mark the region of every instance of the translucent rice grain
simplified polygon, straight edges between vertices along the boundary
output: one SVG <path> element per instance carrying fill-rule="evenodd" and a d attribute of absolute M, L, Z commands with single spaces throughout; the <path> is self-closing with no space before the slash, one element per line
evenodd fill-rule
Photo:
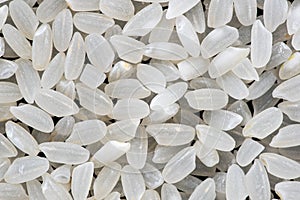
<path fill-rule="evenodd" d="M 226 177 L 226 199 L 231 200 L 241 199 L 245 199 L 248 195 L 247 190 L 245 183 L 245 176 L 244 172 L 238 165 L 234 164 L 228 168 L 228 171 Z"/>
<path fill-rule="evenodd" d="M 111 27 L 115 24 L 114 20 L 102 14 L 95 13 L 89 12 L 79 12 L 74 15 L 74 26 L 79 30 L 85 33 L 95 33 L 102 34 Z"/>
<path fill-rule="evenodd" d="M 54 47 L 59 51 L 62 52 L 66 51 L 69 46 L 69 44 L 71 40 L 73 32 L 73 23 L 72 14 L 69 9 L 64 9 L 56 16 L 52 24 L 53 40 Z"/>
<path fill-rule="evenodd" d="M 111 100 L 105 93 L 98 89 L 92 89 L 88 87 L 81 83 L 77 83 L 79 84 L 76 84 L 77 93 L 79 97 L 79 101 L 81 106 L 94 113 L 100 115 L 106 115 L 112 112 L 113 104 Z"/>
<path fill-rule="evenodd" d="M 287 17 L 288 11 L 288 2 L 285 0 L 265 0 L 264 3 L 264 15 L 263 13 L 264 20 L 264 24 L 267 29 L 271 32 L 275 31 L 279 25 L 285 22 Z"/>
<path fill-rule="evenodd" d="M 4 38 L 2 36 L 0 39 L 0 55 L 1 57 L 4 56 L 5 52 L 5 48 L 7 48 L 5 42 Z"/>
<path fill-rule="evenodd" d="M 272 36 L 271 32 L 269 32 L 259 20 L 256 20 L 253 25 L 252 27 L 251 34 L 251 60 L 253 65 L 258 68 L 265 66 L 269 61 L 271 57 L 272 49 Z"/>
<path fill-rule="evenodd" d="M 67 80 L 73 80 L 77 79 L 80 75 L 82 71 L 85 59 L 85 50 L 83 38 L 79 32 L 75 32 L 70 43 L 70 45 L 66 56 L 64 68 L 65 68 L 65 76 Z"/>
<path fill-rule="evenodd" d="M 139 64 L 137 67 L 137 75 L 136 73 L 137 78 L 141 81 L 143 85 L 152 91 L 156 93 L 159 93 L 164 91 L 166 86 L 166 80 L 162 72 L 161 72 L 155 68 L 149 65 L 143 64 Z"/>
<path fill-rule="evenodd" d="M 121 198 L 121 194 L 118 192 L 113 192 L 109 194 L 109 196 L 108 194 L 104 200 L 120 200 Z"/>
<path fill-rule="evenodd" d="M 292 42 L 291 43 L 295 50 L 300 50 L 300 31 L 297 31 L 294 35 L 292 39 Z"/>
<path fill-rule="evenodd" d="M 22 99 L 22 95 L 19 90 L 18 85 L 15 84 L 10 82 L 6 82 L 2 81 L 1 83 L 0 81 L 0 103 L 10 103 L 15 102 L 21 99 Z"/>
<path fill-rule="evenodd" d="M 54 124 L 52 119 L 49 114 L 38 108 L 32 105 L 28 104 L 23 104 L 25 105 L 17 106 L 11 106 L 10 111 L 16 118 L 29 126 L 33 127 L 33 128 L 42 132 L 49 133 L 54 129 Z"/>
<path fill-rule="evenodd" d="M 141 119 L 149 115 L 150 111 L 148 104 L 144 101 L 138 99 L 132 98 L 128 98 L 130 99 L 124 99 L 118 100 L 112 110 L 111 115 L 112 118 L 117 120 L 132 119 Z"/>
<path fill-rule="evenodd" d="M 130 143 L 127 143 L 115 141 L 108 141 L 105 145 L 96 152 L 92 158 L 93 161 L 99 165 L 106 165 L 116 160 L 129 151 L 130 147 Z"/>
<path fill-rule="evenodd" d="M 85 0 L 84 2 L 80 0 L 66 0 L 67 3 L 70 8 L 74 11 L 98 11 L 99 9 L 99 1 L 97 0 Z"/>
<path fill-rule="evenodd" d="M 208 68 L 208 67 L 210 63 L 208 59 L 205 59 L 200 56 L 198 57 L 191 57 L 186 59 L 182 61 L 177 64 L 181 77 L 184 81 L 187 81 L 193 79 L 202 75 L 207 72 Z"/>
<path fill-rule="evenodd" d="M 6 158 L 13 157 L 17 156 L 17 150 L 11 142 L 2 134 L 0 134 L 0 143 L 1 141 L 0 150 L 1 150 L 0 153 L 0 158 Z"/>
<path fill-rule="evenodd" d="M 204 11 L 203 9 L 202 2 L 200 2 L 192 8 L 187 12 L 186 11 L 185 15 L 189 20 L 192 24 L 194 28 L 197 33 L 203 33 L 205 31 L 206 27 Z"/>
<path fill-rule="evenodd" d="M 74 81 L 72 81 L 63 79 L 59 81 L 56 86 L 56 91 L 63 94 L 64 95 L 73 100 L 75 99 L 76 93 L 75 89 L 75 85 Z"/>
<path fill-rule="evenodd" d="M 147 97 L 152 93 L 142 85 L 138 80 L 134 79 L 121 79 L 110 83 L 105 86 L 105 93 L 111 97 L 114 98 L 143 98 Z"/>
<path fill-rule="evenodd" d="M 14 184 L 4 183 L 0 183 L 0 199 L 10 200 L 21 199 L 29 199 L 29 198 L 26 193 L 24 189 L 21 184 Z"/>
<path fill-rule="evenodd" d="M 47 200 L 54 199 L 72 200 L 72 198 L 67 189 L 62 185 L 54 181 L 52 177 L 48 174 L 47 173 L 43 175 L 43 182 L 41 186 L 43 194 Z"/>
<path fill-rule="evenodd" d="M 179 38 L 184 47 L 191 56 L 195 57 L 199 56 L 200 52 L 200 43 L 197 35 L 191 22 L 183 15 L 176 17 L 176 30 Z"/>
<path fill-rule="evenodd" d="M 242 60 L 232 69 L 232 71 L 235 75 L 241 79 L 246 80 L 253 81 L 251 80 L 259 81 L 259 77 L 257 72 L 248 58 L 246 58 Z"/>
<path fill-rule="evenodd" d="M 207 178 L 206 180 L 202 182 L 199 186 L 197 186 L 189 198 L 189 200 L 214 200 L 216 197 L 215 186 L 216 188 L 214 180 L 210 178 Z"/>
<path fill-rule="evenodd" d="M 115 62 L 114 66 L 109 73 L 108 77 L 108 81 L 110 82 L 115 81 L 120 79 L 124 79 L 132 77 L 135 72 L 136 74 L 136 69 L 129 63 L 122 61 L 120 61 L 116 63 Z"/>
<path fill-rule="evenodd" d="M 269 145 L 273 147 L 279 148 L 283 148 L 292 147 L 300 145 L 299 134 L 300 129 L 300 125 L 298 124 L 291 124 L 280 129 L 277 135 L 275 135 Z"/>
<path fill-rule="evenodd" d="M 160 109 L 170 105 L 174 103 L 180 99 L 185 93 L 187 90 L 188 85 L 184 82 L 177 82 L 167 87 L 166 90 L 165 90 L 157 95 L 153 98 L 150 104 L 150 108 L 154 110 Z"/>
<path fill-rule="evenodd" d="M 70 182 L 71 174 L 71 165 L 61 165 L 51 172 L 51 176 L 55 181 L 59 183 L 66 184 Z"/>
<path fill-rule="evenodd" d="M 22 127 L 16 123 L 15 123 L 11 121 L 7 121 L 5 125 L 5 131 L 8 139 L 19 149 L 25 153 L 31 156 L 35 156 L 39 153 L 39 149 L 38 144 L 34 137 L 27 131 Z"/>
<path fill-rule="evenodd" d="M 117 0 L 113 1 L 107 0 L 101 0 L 99 4 L 99 8 L 101 12 L 110 17 L 115 19 L 123 21 L 127 21 L 131 19 L 134 15 L 135 8 L 133 3 L 129 0 Z"/>
<path fill-rule="evenodd" d="M 215 128 L 220 129 L 225 131 L 230 130 L 234 128 L 240 124 L 242 122 L 243 118 L 242 116 L 233 112 L 225 110 L 217 110 L 213 111 L 205 111 L 203 114 L 203 119 L 206 123 Z"/>
<path fill-rule="evenodd" d="M 148 137 L 146 132 L 144 128 L 140 127 L 138 127 L 134 138 L 130 141 L 130 148 L 128 152 L 127 151 L 126 156 L 128 163 L 128 164 L 137 169 L 139 169 L 143 168 L 146 162 L 147 157 L 148 145 Z"/>
<path fill-rule="evenodd" d="M 149 38 L 149 43 L 158 42 L 165 42 L 169 41 L 170 38 L 174 28 L 175 23 L 175 19 L 166 19 L 166 9 L 163 13 L 163 15 L 160 21 L 153 29 L 150 33 Z"/>
<path fill-rule="evenodd" d="M 147 34 L 158 24 L 162 17 L 163 13 L 161 5 L 157 3 L 153 3 L 145 7 L 134 15 L 125 25 L 122 31 L 123 34 L 129 36 L 144 36 Z"/>
<path fill-rule="evenodd" d="M 201 47 L 201 55 L 205 58 L 209 58 L 215 55 L 224 50 L 238 39 L 239 35 L 238 31 L 236 28 L 228 26 L 222 26 L 224 27 L 217 28 L 212 31 L 202 40 Z"/>
<path fill-rule="evenodd" d="M 279 104 L 278 103 L 278 108 L 292 120 L 298 122 L 300 122 L 300 114 L 299 116 L 300 103 L 299 101 L 293 102 L 285 101 L 283 102 Z"/>
<path fill-rule="evenodd" d="M 179 79 L 180 75 L 179 76 L 179 72 L 177 68 L 172 62 L 168 61 L 159 60 L 151 59 L 150 64 L 155 67 L 163 73 L 165 77 L 167 82 L 173 81 Z"/>
<path fill-rule="evenodd" d="M 294 76 L 298 75 L 300 72 L 300 66 L 299 68 L 300 60 L 300 53 L 298 52 L 296 52 L 292 54 L 286 62 L 282 64 L 279 70 L 279 76 L 281 80 L 284 80 L 292 78 Z"/>
<path fill-rule="evenodd" d="M 247 57 L 251 49 L 247 48 L 243 48 L 229 47 L 227 49 L 223 51 L 219 54 L 213 59 L 208 67 L 208 71 L 211 78 L 216 78 L 221 76 L 231 70 L 245 58 Z"/>
<path fill-rule="evenodd" d="M 113 46 L 116 50 L 120 58 L 128 62 L 135 63 L 140 63 L 143 57 L 145 44 L 144 43 L 127 36 L 121 35 L 115 35 L 110 38 L 110 41 Z"/>
<path fill-rule="evenodd" d="M 121 169 L 121 165 L 117 163 L 114 162 L 109 165 L 104 167 L 103 168 L 99 173 L 96 179 L 95 179 L 93 187 L 95 198 L 100 199 L 101 199 L 109 195 L 109 194 L 113 189 L 119 180 L 121 173 L 120 174 Z"/>
<path fill-rule="evenodd" d="M 200 0 L 188 0 L 190 1 L 184 0 L 185 1 L 179 0 L 169 0 L 168 8 L 166 16 L 167 19 L 171 19 L 179 16 L 185 13 L 191 9 L 196 5 L 198 4 Z"/>
<path fill-rule="evenodd" d="M 214 148 L 215 149 L 222 151 L 231 151 L 235 146 L 235 141 L 230 135 L 225 132 L 219 130 L 215 128 L 205 125 L 197 125 L 196 128 L 197 132 L 197 136 L 200 142 L 206 146 L 212 149 Z"/>
<path fill-rule="evenodd" d="M 175 146 L 166 146 L 158 145 L 155 147 L 154 154 L 152 160 L 155 163 L 166 163 L 176 154 L 184 148 L 188 146 L 187 145 Z"/>
<path fill-rule="evenodd" d="M 240 23 L 245 26 L 249 26 L 249 25 L 253 24 L 256 19 L 257 11 L 257 4 L 256 0 L 233 0 L 234 4 L 234 9 L 237 17 Z"/>
<path fill-rule="evenodd" d="M 35 14 L 31 7 L 25 2 L 21 0 L 15 0 L 11 2 L 10 1 L 9 7 L 10 15 L 13 21 L 16 26 L 28 39 L 32 40 L 35 32 L 39 24 L 38 19 Z"/>
<path fill-rule="evenodd" d="M 259 158 L 261 161 L 265 166 L 268 172 L 274 176 L 284 179 L 294 179 L 300 177 L 300 163 L 291 159 L 278 154 L 272 153 L 262 153 Z"/>
<path fill-rule="evenodd" d="M 140 170 L 138 170 L 134 168 L 129 165 L 127 165 L 122 168 L 121 177 L 121 181 L 124 193 L 126 198 L 129 199 L 141 199 L 142 196 L 145 191 L 145 185 L 143 177 L 139 171 Z"/>
<path fill-rule="evenodd" d="M 275 191 L 281 199 L 286 200 L 297 200 L 297 199 L 300 194 L 299 188 L 300 186 L 300 182 L 298 181 L 282 181 L 284 182 L 277 183 L 275 186 Z"/>
<path fill-rule="evenodd" d="M 46 200 L 45 196 L 43 195 L 41 187 L 41 183 L 36 179 L 31 181 L 26 182 L 26 186 L 28 193 L 29 196 L 34 200 Z"/>
<path fill-rule="evenodd" d="M 29 103 L 33 103 L 35 99 L 36 95 L 39 91 L 41 87 L 40 78 L 38 73 L 33 67 L 32 63 L 28 60 L 22 59 L 20 59 L 16 61 L 17 66 L 18 64 L 18 69 L 15 74 L 18 85 L 21 93 L 24 99 Z"/>
<path fill-rule="evenodd" d="M 159 145 L 172 146 L 177 146 L 189 143 L 190 142 L 194 139 L 195 135 L 195 129 L 192 127 L 186 125 L 180 124 L 165 123 L 163 124 L 152 124 L 147 126 L 146 129 L 147 133 L 154 137 L 156 141 Z"/>
<path fill-rule="evenodd" d="M 165 122 L 172 117 L 179 111 L 179 107 L 180 107 L 178 104 L 174 103 L 164 108 L 156 110 L 151 110 L 149 115 L 145 118 L 143 119 L 142 124 L 149 125 L 147 124 L 161 123 Z"/>
<path fill-rule="evenodd" d="M 217 78 L 216 81 L 221 88 L 230 96 L 235 99 L 236 99 L 240 100 L 245 98 L 249 95 L 249 91 L 245 83 L 241 80 L 233 73 L 231 72 L 229 72 Z"/>
<path fill-rule="evenodd" d="M 4 5 L 0 7 L 0 30 L 1 30 L 6 21 L 8 14 L 8 6 L 6 5 Z"/>
<path fill-rule="evenodd" d="M 163 177 L 166 182 L 169 183 L 175 183 L 180 181 L 183 179 L 193 171 L 196 167 L 195 158 L 196 160 L 196 153 L 194 148 L 192 147 L 186 147 L 171 158 L 165 166 L 162 172 Z"/>
<path fill-rule="evenodd" d="M 186 92 L 185 97 L 192 108 L 199 110 L 217 110 L 222 108 L 226 106 L 228 102 L 228 97 L 224 91 L 217 89 L 211 89 L 207 88 L 205 89 L 200 89 L 192 91 Z"/>
<path fill-rule="evenodd" d="M 5 79 L 9 78 L 14 75 L 14 74 L 17 70 L 18 69 L 18 65 L 12 61 L 3 59 L 0 59 L 0 79 Z"/>
<path fill-rule="evenodd" d="M 75 167 L 73 170 L 72 174 L 71 189 L 72 195 L 74 200 L 84 200 L 87 198 L 90 188 L 92 181 L 94 169 L 94 165 L 92 162 L 88 162 L 86 163 L 85 163 Z"/>
<path fill-rule="evenodd" d="M 45 158 L 43 158 L 35 156 L 26 156 L 19 158 L 15 159 L 6 172 L 4 178 L 7 183 L 15 184 L 22 183 L 32 180 L 46 173 L 46 172 L 49 168 L 49 161 Z"/>
<path fill-rule="evenodd" d="M 245 182 L 246 180 L 246 185 L 249 195 L 250 199 L 257 199 L 266 200 L 271 198 L 270 188 L 270 184 L 267 173 L 262 163 L 257 159 L 256 159 L 248 172 L 247 171 Z"/>
<path fill-rule="evenodd" d="M 223 26 L 229 22 L 230 22 L 233 14 L 233 0 L 212 0 L 209 5 L 208 12 L 207 23 L 208 27 L 217 28 Z"/>
<path fill-rule="evenodd" d="M 75 114 L 79 112 L 79 108 L 78 107 L 71 99 L 57 91 L 49 89 L 42 89 L 37 95 L 35 99 L 35 101 L 39 107 L 43 109 L 52 115 L 59 117 L 61 117 Z"/>
<path fill-rule="evenodd" d="M 81 82 L 93 89 L 95 89 L 101 85 L 104 81 L 106 79 L 106 75 L 102 72 L 98 70 L 95 66 L 88 64 L 86 65 L 85 65 L 84 69 L 81 74 L 80 79 Z"/>
<path fill-rule="evenodd" d="M 253 119 L 249 120 L 243 129 L 243 135 L 247 137 L 254 137 L 260 139 L 262 139 L 266 137 L 272 133 L 279 128 L 283 120 L 283 115 L 281 111 L 277 108 L 273 107 L 266 109 L 252 118 Z"/>
<path fill-rule="evenodd" d="M 73 164 L 75 165 L 83 163 L 87 161 L 89 157 L 89 151 L 82 147 L 76 144 L 61 142 L 44 142 L 39 145 L 40 150 L 45 154 L 47 159 L 51 162 L 67 164 Z"/>
<path fill-rule="evenodd" d="M 27 59 L 31 59 L 32 52 L 32 48 L 29 42 L 22 33 L 13 26 L 9 24 L 5 24 L 2 29 L 2 31 L 5 40 L 11 48 L 16 54 L 22 58 Z"/>
<path fill-rule="evenodd" d="M 41 81 L 41 86 L 44 88 L 49 88 L 49 89 L 55 86 L 59 81 L 63 75 L 64 70 L 65 58 L 65 54 L 63 53 L 58 53 L 58 54 L 54 56 L 45 70 L 42 76 Z"/>
<path fill-rule="evenodd" d="M 177 200 L 181 200 L 182 198 L 179 192 L 176 187 L 177 186 L 175 186 L 171 184 L 166 183 L 162 185 L 161 192 L 161 200 L 170 200 L 168 199 Z"/>
<path fill-rule="evenodd" d="M 298 101 L 300 100 L 300 95 L 299 87 L 296 87 L 299 85 L 300 79 L 300 75 L 296 76 L 283 82 L 273 90 L 272 95 L 275 98 L 279 98 L 293 102 Z"/>
<path fill-rule="evenodd" d="M 289 35 L 295 34 L 299 29 L 300 28 L 300 24 L 297 19 L 299 19 L 300 15 L 300 2 L 298 1 L 293 1 L 289 9 L 289 13 L 288 15 L 286 25 L 287 23 L 287 30 Z"/>
<path fill-rule="evenodd" d="M 0 180 L 2 181 L 4 177 L 4 175 L 11 164 L 11 161 L 7 158 L 0 158 Z"/>
<path fill-rule="evenodd" d="M 249 138 L 248 138 L 244 140 L 244 141 L 237 152 L 236 159 L 237 163 L 241 166 L 244 167 L 250 164 L 265 148 L 265 147 L 258 142 L 255 141 Z"/>
<path fill-rule="evenodd" d="M 9 120 L 9 119 L 13 118 L 13 116 L 10 111 L 10 107 L 13 106 L 17 105 L 16 104 L 16 102 L 12 103 L 0 103 L 0 122 Z"/>
<path fill-rule="evenodd" d="M 203 181 L 199 179 L 192 175 L 188 175 L 186 178 L 179 182 L 175 184 L 178 189 L 188 194 L 191 194 L 194 190 L 194 189 Z"/>
<path fill-rule="evenodd" d="M 106 135 L 107 129 L 105 123 L 99 120 L 85 120 L 87 121 L 82 121 L 75 124 L 73 128 L 72 132 L 70 136 L 66 141 L 66 142 L 70 142 L 75 144 L 84 145 L 88 145 L 99 141 Z"/>
<path fill-rule="evenodd" d="M 131 140 L 135 137 L 138 126 L 140 124 L 140 120 L 136 119 L 127 119 L 123 120 L 117 121 L 107 126 L 107 133 L 105 136 L 106 139 L 119 141 L 121 142 L 125 142 Z"/>
<path fill-rule="evenodd" d="M 43 71 L 49 63 L 51 58 L 53 45 L 52 44 L 52 35 L 50 27 L 48 24 L 44 24 L 39 27 L 35 33 L 33 38 L 32 51 L 32 58 L 33 68 L 40 71 Z"/>
<path fill-rule="evenodd" d="M 85 47 L 87 54 L 88 57 L 91 63 L 95 66 L 100 70 L 104 72 L 108 71 L 108 70 L 112 64 L 113 61 L 115 56 L 114 52 L 111 46 L 105 38 L 99 34 L 89 34 L 85 39 Z M 101 55 L 103 56 L 98 56 Z"/>
<path fill-rule="evenodd" d="M 66 1 L 64 0 L 44 0 L 38 7 L 36 11 L 36 14 L 39 20 L 43 23 L 47 23 L 53 20 L 57 15 L 60 12 L 68 6 Z"/>
<path fill-rule="evenodd" d="M 141 200 L 160 200 L 160 196 L 158 192 L 156 190 L 148 189 L 150 190 L 146 190 L 143 195 Z"/>
<path fill-rule="evenodd" d="M 292 51 L 289 46 L 287 46 L 284 42 L 281 42 L 274 44 L 272 48 L 272 55 L 268 64 L 267 65 L 267 69 L 270 69 L 275 67 L 279 65 L 288 60 L 292 53 Z"/>
<path fill-rule="evenodd" d="M 154 42 L 145 46 L 144 55 L 151 58 L 163 60 L 182 60 L 187 58 L 189 56 L 188 55 L 185 49 L 181 46 L 175 43 L 167 42 Z"/>
<path fill-rule="evenodd" d="M 147 188 L 152 189 L 158 188 L 160 186 L 164 183 L 164 180 L 160 171 L 155 167 L 147 163 L 146 163 L 144 167 L 140 170 L 143 176 L 145 182 L 145 186 L 146 184 Z"/>

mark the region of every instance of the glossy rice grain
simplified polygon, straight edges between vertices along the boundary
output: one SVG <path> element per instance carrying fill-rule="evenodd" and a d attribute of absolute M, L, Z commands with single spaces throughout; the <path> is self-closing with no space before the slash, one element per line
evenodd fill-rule
<path fill-rule="evenodd" d="M 26 156 L 21 158 L 17 158 L 10 166 L 4 176 L 5 181 L 8 183 L 14 184 L 23 183 L 34 179 L 43 175 L 49 168 L 49 161 L 45 158 L 43 158 L 35 156 Z"/>
<path fill-rule="evenodd" d="M 9 7 L 10 15 L 13 21 L 16 26 L 28 39 L 32 40 L 35 32 L 39 24 L 38 19 L 35 14 L 31 7 L 28 4 L 21 0 L 13 0 L 9 5 Z"/>
<path fill-rule="evenodd" d="M 226 106 L 228 102 L 228 98 L 227 94 L 223 91 L 218 89 L 212 89 L 206 88 L 208 89 L 202 89 L 186 92 L 185 97 L 192 108 L 199 110 L 217 110 L 222 108 Z"/>
<path fill-rule="evenodd" d="M 131 19 L 134 15 L 135 9 L 134 4 L 129 0 L 117 0 L 113 1 L 107 0 L 101 0 L 99 4 L 99 8 L 101 12 L 105 14 L 105 15 L 115 19 L 123 21 L 127 21 Z"/>
<path fill-rule="evenodd" d="M 283 115 L 281 111 L 277 108 L 273 107 L 266 109 L 252 118 L 253 119 L 249 120 L 243 129 L 243 135 L 247 137 L 254 137 L 260 139 L 262 139 L 266 137 L 272 133 L 279 128 L 283 120 Z"/>
<path fill-rule="evenodd" d="M 70 143 L 60 142 L 45 142 L 38 145 L 41 151 L 45 154 L 47 159 L 52 162 L 58 163 L 69 164 L 74 164 L 74 165 L 83 163 L 87 161 L 89 157 L 89 151 L 82 147 L 78 145 Z"/>
<path fill-rule="evenodd" d="M 52 50 L 53 46 L 52 41 L 52 35 L 50 26 L 47 24 L 42 24 L 37 30 L 34 34 L 32 46 L 32 58 L 33 68 L 39 71 L 43 71 L 49 63 L 52 55 Z"/>
<path fill-rule="evenodd" d="M 54 124 L 52 119 L 49 114 L 37 107 L 29 104 L 23 104 L 25 105 L 17 106 L 13 106 L 10 108 L 10 112 L 19 120 L 35 129 L 42 132 L 49 133 L 54 129 Z"/>
<path fill-rule="evenodd" d="M 11 121 L 7 121 L 5 125 L 5 131 L 8 139 L 19 149 L 25 153 L 31 156 L 35 156 L 39 153 L 39 149 L 38 144 L 34 137 L 26 130 L 21 126 L 18 124 Z"/>
<path fill-rule="evenodd" d="M 52 24 L 53 40 L 54 47 L 59 51 L 62 52 L 66 51 L 69 46 L 70 41 L 71 41 L 73 30 L 73 23 L 72 14 L 70 10 L 68 9 L 64 9 L 56 16 Z"/>
<path fill-rule="evenodd" d="M 251 31 L 251 56 L 250 54 L 251 60 L 253 65 L 258 68 L 262 67 L 268 63 L 270 59 L 272 51 L 272 36 L 271 32 L 267 30 L 264 26 L 261 21 L 257 20 L 256 20 L 253 25 Z"/>
<path fill-rule="evenodd" d="M 215 28 L 217 28 L 223 26 L 229 22 L 230 22 L 233 14 L 233 0 L 212 0 L 209 5 L 208 12 L 208 19 L 207 23 L 208 27 Z"/>
<path fill-rule="evenodd" d="M 37 94 L 41 88 L 40 77 L 37 71 L 34 69 L 31 61 L 23 59 L 18 59 L 16 62 L 17 66 L 18 64 L 18 69 L 15 74 L 18 85 L 21 93 L 26 102 L 31 103 L 33 103 Z"/>
<path fill-rule="evenodd" d="M 150 32 L 159 22 L 161 19 L 163 14 L 161 5 L 157 3 L 153 3 L 145 7 L 133 16 L 125 25 L 122 31 L 123 34 L 129 36 L 143 36 Z"/>

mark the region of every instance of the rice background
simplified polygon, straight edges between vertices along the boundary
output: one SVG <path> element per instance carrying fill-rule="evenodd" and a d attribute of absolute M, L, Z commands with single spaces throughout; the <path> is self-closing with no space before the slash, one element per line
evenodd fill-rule
<path fill-rule="evenodd" d="M 285 200 L 298 200 L 300 195 L 300 113 L 300 0 L 117 0 L 0 0 L 0 200 L 116 200 L 120 199 L 135 200 L 241 200 L 245 199 L 260 200 L 280 199 Z"/>

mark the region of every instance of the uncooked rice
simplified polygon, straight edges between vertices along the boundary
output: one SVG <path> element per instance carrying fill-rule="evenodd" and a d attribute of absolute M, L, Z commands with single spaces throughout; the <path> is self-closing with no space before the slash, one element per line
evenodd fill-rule
<path fill-rule="evenodd" d="M 0 200 L 202 200 L 300 200 L 300 112 L 300 9 L 300 0 L 74 0 L 0 0 L 0 103 Z"/>

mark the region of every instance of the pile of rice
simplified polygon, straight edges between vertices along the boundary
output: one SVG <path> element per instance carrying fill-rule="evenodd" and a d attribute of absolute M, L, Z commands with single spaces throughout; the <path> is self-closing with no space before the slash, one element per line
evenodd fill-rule
<path fill-rule="evenodd" d="M 300 200 L 300 52 L 300 0 L 291 1 L 281 0 L 101 0 L 0 0 L 0 125 L 0 200 L 117 200 L 121 199 L 134 200 L 268 200 L 273 199 Z"/>

